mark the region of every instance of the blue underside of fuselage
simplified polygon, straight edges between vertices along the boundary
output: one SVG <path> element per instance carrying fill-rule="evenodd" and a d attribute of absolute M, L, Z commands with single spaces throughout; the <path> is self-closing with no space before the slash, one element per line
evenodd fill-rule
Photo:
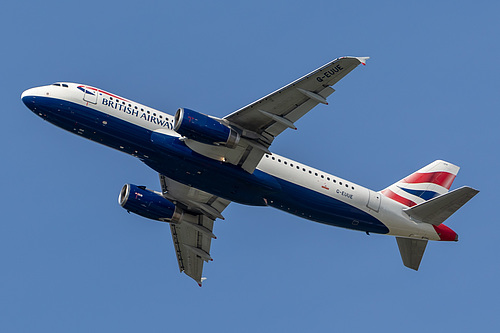
<path fill-rule="evenodd" d="M 23 98 L 23 102 L 37 115 L 59 127 L 105 145 L 138 157 L 156 171 L 184 184 L 192 186 L 229 200 L 248 205 L 268 205 L 298 216 L 321 223 L 352 229 L 384 234 L 389 232 L 388 228 L 376 218 L 346 203 L 257 170 L 252 175 L 236 166 L 211 159 L 194 152 L 177 138 L 160 134 L 152 137 L 153 132 L 147 129 L 82 105 L 52 98 L 28 96 Z"/>

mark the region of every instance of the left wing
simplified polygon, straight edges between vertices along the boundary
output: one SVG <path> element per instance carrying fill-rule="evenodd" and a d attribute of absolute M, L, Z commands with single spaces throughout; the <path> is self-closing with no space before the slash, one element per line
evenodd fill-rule
<path fill-rule="evenodd" d="M 182 209 L 183 213 L 179 223 L 170 225 L 173 240 L 180 271 L 191 277 L 201 286 L 203 281 L 202 274 L 204 262 L 212 261 L 210 254 L 211 240 L 216 237 L 213 233 L 213 225 L 216 218 L 224 219 L 221 213 L 226 207 L 231 202 L 203 191 L 182 184 L 160 174 L 160 180 L 163 196 L 173 202 Z"/>
<path fill-rule="evenodd" d="M 242 136 L 236 147 L 231 148 L 204 144 L 186 138 L 185 143 L 196 152 L 209 157 L 239 166 L 249 173 L 253 172 L 265 153 L 270 153 L 268 149 L 275 137 L 288 128 L 296 129 L 295 122 L 320 103 L 328 104 L 326 98 L 335 91 L 331 87 L 360 64 L 364 64 L 369 57 L 343 57 L 334 60 L 264 97 L 230 114 L 219 121 L 235 129 Z"/>

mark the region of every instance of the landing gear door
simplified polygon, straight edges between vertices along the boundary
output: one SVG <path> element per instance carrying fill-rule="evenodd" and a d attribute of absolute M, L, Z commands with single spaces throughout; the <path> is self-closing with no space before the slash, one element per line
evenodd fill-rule
<path fill-rule="evenodd" d="M 97 99 L 98 93 L 97 89 L 90 87 L 86 86 L 85 89 L 84 94 L 84 98 L 83 96 L 84 101 L 94 104 L 97 104 Z"/>
<path fill-rule="evenodd" d="M 377 212 L 379 211 L 381 200 L 381 195 L 380 193 L 369 190 L 369 197 L 367 207 Z"/>

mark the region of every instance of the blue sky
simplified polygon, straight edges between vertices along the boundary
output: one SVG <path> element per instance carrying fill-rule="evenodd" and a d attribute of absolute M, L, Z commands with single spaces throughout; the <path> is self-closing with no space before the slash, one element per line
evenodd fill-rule
<path fill-rule="evenodd" d="M 187 332 L 330 331 L 484 331 L 498 326 L 500 265 L 498 259 L 500 225 L 494 211 L 498 196 L 500 158 L 498 152 L 499 139 L 499 5 L 492 1 L 357 1 L 270 1 L 98 2 L 38 1 L 8 2 L 0 13 L 3 119 L 0 132 L 3 144 L 0 239 L 0 332 L 160 332 L 182 330 Z M 128 214 L 117 204 L 119 189 L 127 182 L 159 189 L 157 175 L 136 159 L 65 132 L 41 120 L 24 107 L 19 97 L 24 89 L 57 81 L 88 83 L 172 114 L 179 106 L 222 117 L 337 57 L 347 55 L 370 56 L 367 66 L 360 66 L 336 86 L 328 106 L 319 106 L 297 123 L 299 130 L 282 133 L 271 150 L 378 191 L 434 160 L 443 159 L 462 167 L 453 187 L 471 185 L 482 192 L 446 222 L 461 235 L 458 243 L 429 243 L 419 273 L 403 268 L 395 240 L 389 236 L 371 235 L 317 224 L 275 210 L 231 204 L 225 212 L 226 221 L 216 221 L 211 263 L 205 266 L 206 281 L 202 289 L 178 270 L 168 226 Z"/>

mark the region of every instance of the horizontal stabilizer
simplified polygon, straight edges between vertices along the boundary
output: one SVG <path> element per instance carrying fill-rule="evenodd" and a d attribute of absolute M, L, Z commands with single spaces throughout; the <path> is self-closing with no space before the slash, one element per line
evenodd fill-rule
<path fill-rule="evenodd" d="M 410 208 L 402 210 L 413 219 L 422 222 L 432 224 L 437 226 L 444 222 L 448 218 L 478 193 L 479 191 L 469 187 L 462 187 L 429 200 Z"/>
<path fill-rule="evenodd" d="M 421 261 L 428 241 L 427 240 L 413 239 L 408 238 L 396 237 L 402 260 L 405 266 L 414 270 L 418 270 Z"/>

